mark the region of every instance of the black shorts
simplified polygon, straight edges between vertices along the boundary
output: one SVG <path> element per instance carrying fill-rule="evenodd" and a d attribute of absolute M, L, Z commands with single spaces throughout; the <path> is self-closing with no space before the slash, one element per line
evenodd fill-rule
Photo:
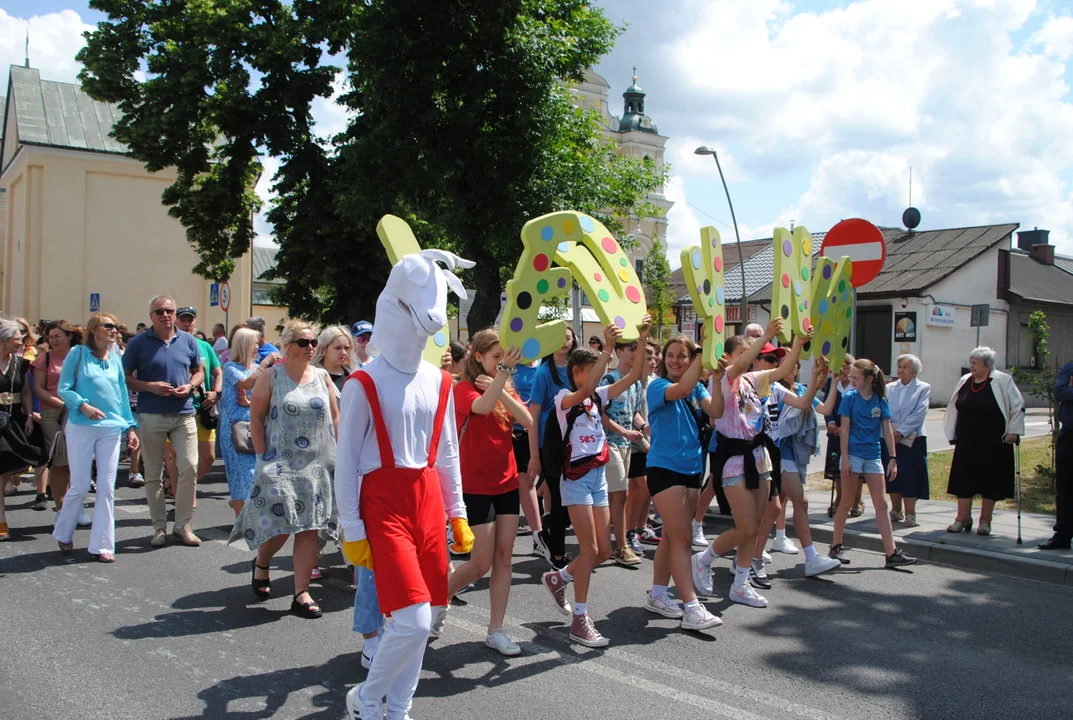
<path fill-rule="evenodd" d="M 685 475 L 668 469 L 657 467 L 647 467 L 647 484 L 650 496 L 655 497 L 658 493 L 670 488 L 678 486 L 700 490 L 703 474 Z"/>
<path fill-rule="evenodd" d="M 531 457 L 529 445 L 529 438 L 527 430 L 513 430 L 512 437 L 513 450 L 517 467 L 518 473 L 528 473 L 528 470 Z"/>
<path fill-rule="evenodd" d="M 643 477 L 647 476 L 647 452 L 633 450 L 630 456 L 627 478 L 631 479 Z"/>
<path fill-rule="evenodd" d="M 519 515 L 520 511 L 519 491 L 515 489 L 499 495 L 487 495 L 463 493 L 463 499 L 466 506 L 469 527 L 495 522 L 496 517 L 503 515 Z"/>

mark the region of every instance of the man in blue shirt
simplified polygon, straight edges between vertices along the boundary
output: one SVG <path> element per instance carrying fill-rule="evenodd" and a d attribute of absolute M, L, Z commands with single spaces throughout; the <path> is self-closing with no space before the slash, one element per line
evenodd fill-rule
<path fill-rule="evenodd" d="M 163 461 L 165 441 L 169 440 L 175 451 L 178 473 L 173 538 L 185 545 L 198 546 L 202 542 L 191 530 L 198 455 L 197 433 L 192 398 L 193 388 L 203 383 L 204 375 L 200 353 L 194 337 L 175 328 L 176 304 L 169 295 L 159 295 L 150 301 L 150 327 L 130 340 L 122 357 L 128 387 L 137 393 L 138 422 L 141 430 L 142 454 L 146 469 L 146 493 L 154 530 L 151 547 L 163 547 L 167 541 L 166 505 L 162 482 Z"/>
<path fill-rule="evenodd" d="M 1060 422 L 1060 429 L 1056 445 L 1056 522 L 1053 528 L 1054 534 L 1049 540 L 1037 546 L 1042 549 L 1070 549 L 1073 536 L 1073 361 L 1066 364 L 1060 369 L 1056 379 L 1055 398 L 1058 405 L 1058 418 Z"/>
<path fill-rule="evenodd" d="M 256 330 L 260 334 L 259 345 L 257 353 L 258 364 L 273 353 L 279 354 L 280 350 L 271 343 L 267 341 L 265 336 L 266 324 L 264 318 L 255 316 L 248 319 L 245 323 L 245 327 Z"/>

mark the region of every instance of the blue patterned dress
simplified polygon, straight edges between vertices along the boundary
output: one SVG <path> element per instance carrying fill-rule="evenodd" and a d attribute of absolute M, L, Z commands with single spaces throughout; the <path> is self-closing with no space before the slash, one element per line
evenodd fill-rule
<path fill-rule="evenodd" d="M 244 538 L 251 550 L 276 535 L 312 531 L 327 530 L 334 536 L 336 529 L 333 515 L 332 481 L 335 463 L 336 445 L 330 413 L 328 390 L 323 371 L 318 370 L 315 380 L 305 384 L 297 384 L 287 375 L 283 362 L 273 366 L 273 390 L 266 426 L 266 453 L 257 457 L 255 476 L 246 502 L 230 536 L 230 542 Z"/>
<path fill-rule="evenodd" d="M 226 473 L 230 496 L 233 501 L 246 501 L 253 481 L 257 457 L 253 454 L 243 454 L 236 451 L 232 440 L 231 425 L 235 422 L 250 420 L 250 407 L 238 405 L 237 383 L 249 377 L 254 370 L 233 362 L 227 362 L 223 368 L 223 388 L 220 406 L 221 414 L 218 432 Z"/>

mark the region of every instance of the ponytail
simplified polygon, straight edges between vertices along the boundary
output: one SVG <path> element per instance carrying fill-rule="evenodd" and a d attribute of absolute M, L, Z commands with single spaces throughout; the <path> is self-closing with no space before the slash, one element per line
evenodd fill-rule
<path fill-rule="evenodd" d="M 858 359 L 852 365 L 861 372 L 864 376 L 870 380 L 873 392 L 878 398 L 885 399 L 885 378 L 880 368 L 873 361 L 866 359 Z"/>

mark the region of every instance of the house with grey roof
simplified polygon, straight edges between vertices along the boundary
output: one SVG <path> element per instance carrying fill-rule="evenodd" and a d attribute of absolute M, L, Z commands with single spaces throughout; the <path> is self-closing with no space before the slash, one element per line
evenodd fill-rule
<path fill-rule="evenodd" d="M 1016 223 L 970 227 L 915 231 L 889 227 L 880 227 L 886 246 L 886 261 L 877 277 L 857 291 L 857 313 L 850 342 L 854 356 L 871 358 L 890 376 L 898 355 L 910 353 L 920 357 L 925 367 L 922 378 L 933 385 L 933 402 L 945 404 L 968 364 L 968 353 L 980 344 L 995 348 L 999 368 L 1023 367 L 1030 370 L 1036 367 L 1035 341 L 1028 329 L 1028 316 L 1036 309 L 1045 311 L 1051 326 L 1052 357 L 1065 362 L 1073 358 L 1073 259 L 1057 255 L 1047 241 L 1047 231 L 1021 231 L 1015 246 Z M 770 240 L 763 240 L 763 247 L 748 254 L 745 264 L 746 290 L 752 319 L 765 324 L 769 319 L 774 258 Z M 725 272 L 725 292 L 729 307 L 741 302 L 740 272 L 728 268 Z M 685 292 L 679 301 L 679 315 L 686 329 L 694 329 L 691 300 Z M 825 233 L 812 233 L 814 257 L 818 257 Z M 986 315 L 986 325 L 977 326 Z"/>
<path fill-rule="evenodd" d="M 0 139 L 0 310 L 7 316 L 23 316 L 32 320 L 62 318 L 81 323 L 94 311 L 107 311 L 130 326 L 147 319 L 149 298 L 164 292 L 199 309 L 199 325 L 206 329 L 229 318 L 219 305 L 213 306 L 212 282 L 191 272 L 199 259 L 187 240 L 185 230 L 161 202 L 162 193 L 176 179 L 173 167 L 151 174 L 110 133 L 122 114 L 117 106 L 91 99 L 78 84 L 49 81 L 34 67 L 12 66 L 8 73 Z M 230 319 L 250 317 L 252 297 L 252 269 L 249 253 L 238 259 L 231 285 Z"/>

